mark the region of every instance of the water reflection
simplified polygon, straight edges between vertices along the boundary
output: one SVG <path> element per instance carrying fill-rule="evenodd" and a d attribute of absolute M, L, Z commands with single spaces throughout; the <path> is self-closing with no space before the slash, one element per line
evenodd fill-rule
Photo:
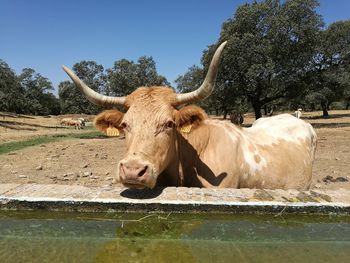
<path fill-rule="evenodd" d="M 64 216 L 49 215 L 44 216 L 36 214 L 28 215 L 8 214 L 0 213 L 0 262 L 88 262 L 242 262 L 350 262 L 350 217 L 340 218 L 294 217 L 284 218 L 275 218 L 271 216 L 193 215 L 173 215 L 169 216 L 159 215 L 104 215 L 100 216 L 83 214 L 77 215 L 68 214 Z"/>

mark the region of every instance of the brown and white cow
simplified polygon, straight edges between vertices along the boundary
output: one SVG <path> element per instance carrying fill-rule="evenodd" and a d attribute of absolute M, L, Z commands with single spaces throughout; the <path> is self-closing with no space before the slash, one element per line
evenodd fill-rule
<path fill-rule="evenodd" d="M 63 125 L 67 125 L 67 123 L 73 118 L 63 118 L 62 120 L 61 118 L 60 124 Z"/>
<path fill-rule="evenodd" d="M 70 126 L 74 126 L 76 130 L 77 128 L 78 130 L 82 129 L 82 126 L 85 126 L 85 121 L 84 123 L 81 119 L 83 118 L 76 119 L 70 118 L 63 118 L 60 123 L 61 125 Z"/>
<path fill-rule="evenodd" d="M 172 89 L 165 87 L 140 87 L 126 97 L 111 97 L 98 94 L 81 81 L 69 68 L 63 67 L 78 87 L 92 103 L 111 108 L 116 105 L 124 105 L 128 110 L 124 113 L 113 109 L 105 111 L 99 114 L 94 121 L 95 127 L 104 132 L 111 127 L 124 131 L 126 139 L 127 152 L 118 165 L 118 180 L 126 186 L 133 188 L 152 188 L 157 185 L 164 186 L 180 186 L 215 187 L 287 189 L 289 188 L 306 189 L 310 186 L 316 143 L 316 135 L 311 125 L 288 114 L 284 114 L 268 118 L 262 118 L 256 121 L 251 128 L 241 128 L 227 122 L 210 119 L 202 109 L 196 106 L 186 106 L 181 108 L 178 106 L 204 99 L 210 95 L 214 87 L 220 56 L 226 42 L 219 46 L 215 53 L 203 84 L 195 91 L 183 94 L 176 94 Z"/>

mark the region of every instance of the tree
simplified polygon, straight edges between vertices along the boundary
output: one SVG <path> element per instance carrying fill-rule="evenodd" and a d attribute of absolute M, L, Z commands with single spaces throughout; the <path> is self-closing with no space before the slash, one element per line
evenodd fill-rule
<path fill-rule="evenodd" d="M 322 19 L 315 10 L 318 5 L 317 0 L 291 0 L 282 2 L 278 0 L 268 0 L 243 5 L 238 8 L 233 18 L 226 21 L 223 25 L 218 43 L 209 47 L 202 60 L 207 69 L 209 60 L 219 43 L 228 40 L 221 64 L 221 71 L 218 75 L 218 86 L 222 86 L 221 98 L 237 98 L 241 96 L 249 102 L 254 110 L 256 118 L 261 118 L 261 107 L 284 97 L 299 93 L 301 89 L 300 80 L 305 75 L 311 60 L 314 54 L 319 33 L 323 25 Z"/>
<path fill-rule="evenodd" d="M 18 77 L 21 85 L 24 90 L 24 111 L 31 114 L 38 115 L 59 114 L 59 109 L 57 108 L 58 102 L 57 98 L 51 93 L 53 89 L 52 83 L 45 77 L 38 73 L 36 73 L 34 69 L 26 68 L 22 70 L 22 73 Z"/>
<path fill-rule="evenodd" d="M 23 106 L 24 100 L 24 90 L 21 86 L 17 77 L 13 70 L 9 67 L 7 63 L 0 59 L 0 111 L 6 111 L 20 113 L 24 112 Z"/>
<path fill-rule="evenodd" d="M 201 68 L 195 65 L 192 65 L 184 75 L 180 75 L 175 81 L 177 90 L 180 93 L 185 93 L 190 92 L 196 89 L 200 86 L 204 79 L 205 75 L 203 68 Z"/>
<path fill-rule="evenodd" d="M 47 111 L 46 112 L 51 115 L 57 115 L 61 114 L 61 108 L 59 100 L 53 93 L 49 92 L 48 93 L 44 93 L 42 96 L 42 100 L 41 102 L 43 107 L 47 109 Z"/>
<path fill-rule="evenodd" d="M 205 73 L 203 68 L 193 65 L 188 70 L 184 75 L 180 75 L 175 81 L 176 85 L 176 88 L 179 93 L 185 93 L 190 92 L 198 88 L 202 83 L 205 77 Z M 212 94 L 210 97 L 205 100 L 199 102 L 199 105 L 209 112 L 213 111 L 214 112 L 215 112 L 217 116 L 220 112 L 220 107 L 219 103 L 215 103 L 215 97 L 214 99 Z"/>
<path fill-rule="evenodd" d="M 143 56 L 138 59 L 137 63 L 135 63 L 126 59 L 122 59 L 115 62 L 113 67 L 107 70 L 107 77 L 108 83 L 107 88 L 109 95 L 120 96 L 124 96 L 129 94 L 139 87 L 144 86 L 170 86 L 170 85 L 166 78 L 158 74 L 156 68 L 156 64 L 152 57 Z"/>
<path fill-rule="evenodd" d="M 323 112 L 323 117 L 327 117 L 330 106 L 333 102 L 340 100 L 344 98 L 345 100 L 349 97 L 348 93 L 350 82 L 349 83 L 350 47 L 350 20 L 345 21 L 339 21 L 332 24 L 325 30 L 321 33 L 317 51 L 313 59 L 312 68 L 309 74 L 308 81 L 309 93 L 306 98 L 308 103 L 313 104 L 320 104 Z"/>
<path fill-rule="evenodd" d="M 347 63 L 344 67 L 344 73 L 342 76 L 341 82 L 344 84 L 344 92 L 343 97 L 345 105 L 345 109 L 348 110 L 350 106 L 350 63 Z"/>
<path fill-rule="evenodd" d="M 221 83 L 217 80 L 216 86 L 212 94 L 205 100 L 199 102 L 199 105 L 204 108 L 208 112 L 215 113 L 216 115 L 223 114 L 225 119 L 232 110 L 240 112 L 243 110 L 243 101 L 240 101 L 241 97 L 237 97 L 238 92 L 232 92 L 232 89 L 228 88 L 228 83 Z M 192 91 L 198 88 L 202 83 L 205 77 L 206 71 L 202 68 L 194 65 L 188 69 L 188 70 L 185 74 L 178 77 L 175 81 L 177 88 L 178 92 L 183 93 Z M 218 76 L 224 74 L 223 70 L 219 70 Z"/>
<path fill-rule="evenodd" d="M 75 86 L 71 81 L 64 81 L 59 84 L 59 97 L 63 113 L 78 113 L 95 114 L 101 111 L 101 107 L 94 105 L 88 101 L 82 93 Z M 104 70 L 103 66 L 98 64 L 94 61 L 82 61 L 73 65 L 73 70 L 79 78 L 85 82 L 88 86 L 94 90 L 99 93 L 105 92 L 105 77 Z"/>

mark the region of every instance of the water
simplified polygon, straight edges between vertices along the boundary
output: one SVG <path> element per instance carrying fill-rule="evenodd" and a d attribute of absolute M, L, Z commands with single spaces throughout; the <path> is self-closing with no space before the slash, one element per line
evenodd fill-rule
<path fill-rule="evenodd" d="M 335 217 L 298 216 L 276 217 L 270 215 L 266 216 L 220 215 L 177 214 L 163 215 L 153 214 L 149 215 L 139 214 L 107 214 L 28 212 L 0 212 L 0 262 L 48 262 L 52 263 L 59 262 L 177 262 L 281 262 L 350 262 L 350 217 Z"/>

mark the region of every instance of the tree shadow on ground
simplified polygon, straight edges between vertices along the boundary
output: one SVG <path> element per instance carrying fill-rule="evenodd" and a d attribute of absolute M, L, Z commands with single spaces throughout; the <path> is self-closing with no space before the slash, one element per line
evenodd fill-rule
<path fill-rule="evenodd" d="M 10 113 L 0 112 L 0 117 L 6 118 L 4 117 L 18 118 L 22 118 L 35 119 L 35 117 L 23 115 L 22 114 Z"/>
<path fill-rule="evenodd" d="M 37 131 L 37 129 L 33 128 L 17 127 L 13 126 L 9 124 L 3 123 L 1 120 L 0 122 L 0 127 L 2 127 L 14 130 L 22 130 L 33 131 Z"/>
<path fill-rule="evenodd" d="M 315 128 L 337 128 L 350 127 L 350 123 L 348 122 L 344 123 L 312 123 L 311 125 Z"/>
<path fill-rule="evenodd" d="M 35 129 L 28 128 L 20 127 L 22 128 L 16 127 L 11 126 L 13 125 L 22 126 L 26 126 L 42 128 L 55 129 L 67 129 L 67 127 L 61 126 L 50 126 L 42 125 L 38 124 L 26 123 L 15 121 L 8 121 L 0 120 L 0 126 L 1 126 L 12 129 L 19 130 L 37 130 Z"/>
<path fill-rule="evenodd" d="M 302 119 L 312 120 L 321 119 L 325 119 L 325 120 L 341 118 L 350 117 L 350 114 L 346 113 L 348 114 L 331 114 L 327 117 L 321 116 L 323 115 L 315 116 L 306 116 L 304 117 L 303 115 Z"/>

